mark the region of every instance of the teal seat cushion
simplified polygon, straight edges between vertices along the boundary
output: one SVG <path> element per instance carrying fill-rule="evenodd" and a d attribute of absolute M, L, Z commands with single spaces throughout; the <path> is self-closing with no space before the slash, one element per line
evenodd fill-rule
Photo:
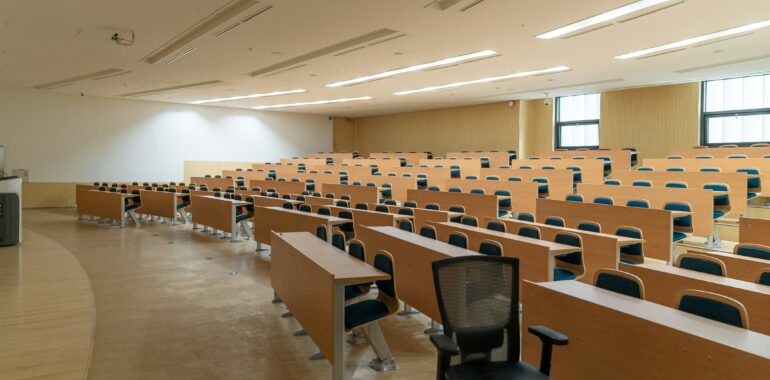
<path fill-rule="evenodd" d="M 248 214 L 242 214 L 236 216 L 236 222 L 239 222 L 247 220 L 252 218 L 252 216 Z"/>
<path fill-rule="evenodd" d="M 758 195 L 757 193 L 749 192 L 751 193 L 747 193 L 747 200 L 753 199 L 757 197 Z"/>
<path fill-rule="evenodd" d="M 387 307 L 384 303 L 377 300 L 366 300 L 345 307 L 345 329 L 351 329 L 363 325 L 370 322 L 375 321 L 388 315 L 389 311 Z"/>
<path fill-rule="evenodd" d="M 686 238 L 686 234 L 685 234 L 681 232 L 674 231 L 673 233 L 672 242 L 676 242 L 682 240 Z"/>
<path fill-rule="evenodd" d="M 636 265 L 636 263 L 628 260 L 622 259 L 620 259 L 620 262 L 624 264 L 632 265 Z"/>
<path fill-rule="evenodd" d="M 715 210 L 713 213 L 713 219 L 716 219 L 721 217 L 725 215 L 725 212 L 723 211 Z"/>
<path fill-rule="evenodd" d="M 641 288 L 637 283 L 625 277 L 615 275 L 606 273 L 601 273 L 597 276 L 595 285 L 600 288 L 601 288 L 636 298 L 641 298 Z"/>
<path fill-rule="evenodd" d="M 561 268 L 554 268 L 553 276 L 554 280 L 554 281 L 558 281 L 573 280 L 577 278 L 576 274 L 568 270 Z"/>
<path fill-rule="evenodd" d="M 756 247 L 744 246 L 741 247 L 740 246 L 736 252 L 737 256 L 738 255 L 756 258 L 766 260 L 770 260 L 770 251 Z"/>
<path fill-rule="evenodd" d="M 678 309 L 689 313 L 738 327 L 743 327 L 739 310 L 731 305 L 701 297 L 686 295 L 681 299 Z"/>
<path fill-rule="evenodd" d="M 508 215 L 508 212 L 503 210 L 499 210 L 498 213 L 498 217 L 504 217 Z"/>
<path fill-rule="evenodd" d="M 130 206 L 126 206 L 125 209 L 126 212 L 131 211 L 140 207 L 141 206 L 133 205 L 128 205 Z"/>

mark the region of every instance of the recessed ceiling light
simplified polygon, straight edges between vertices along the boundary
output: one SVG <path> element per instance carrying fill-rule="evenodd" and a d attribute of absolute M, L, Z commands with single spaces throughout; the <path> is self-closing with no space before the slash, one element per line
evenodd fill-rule
<path fill-rule="evenodd" d="M 459 56 L 444 59 L 416 65 L 388 71 L 376 74 L 339 82 L 328 84 L 325 86 L 330 87 L 339 87 L 351 85 L 378 79 L 385 78 L 401 74 L 411 72 L 418 71 L 439 66 L 443 66 L 468 60 L 491 56 L 498 53 L 490 49 Z"/>
<path fill-rule="evenodd" d="M 259 106 L 253 107 L 253 109 L 259 109 L 257 110 L 266 109 L 283 108 L 290 107 L 294 107 L 310 105 L 318 105 L 349 102 L 355 101 L 370 100 L 374 98 L 368 96 L 363 97 L 353 98 L 346 98 L 330 100 L 323 100 L 317 101 L 286 104 Z"/>
<path fill-rule="evenodd" d="M 590 27 L 594 25 L 603 23 L 616 18 L 647 8 L 666 2 L 671 0 L 642 0 L 589 18 L 548 32 L 535 37 L 542 39 L 550 39 L 569 34 L 578 30 Z"/>
<path fill-rule="evenodd" d="M 417 93 L 429 92 L 475 84 L 486 83 L 495 81 L 519 78 L 537 75 L 556 73 L 570 70 L 570 68 L 565 66 L 558 66 L 556 67 L 533 71 L 515 73 L 502 76 L 484 78 L 470 81 L 459 82 L 443 85 L 428 87 L 420 89 L 402 91 L 394 93 L 394 95 L 407 95 Z"/>
<path fill-rule="evenodd" d="M 217 98 L 205 100 L 193 101 L 189 104 L 203 104 L 219 102 L 246 99 L 266 97 L 307 92 L 303 89 L 293 89 L 295 90 L 282 91 L 278 91 L 267 93 L 258 93 L 242 96 L 238 96 L 221 98 Z"/>
<path fill-rule="evenodd" d="M 667 50 L 673 49 L 706 41 L 743 33 L 763 28 L 770 26 L 770 20 L 763 21 L 738 27 L 709 34 L 691 38 L 668 44 L 641 50 L 621 55 L 614 57 L 617 59 L 627 59 L 639 57 Z"/>

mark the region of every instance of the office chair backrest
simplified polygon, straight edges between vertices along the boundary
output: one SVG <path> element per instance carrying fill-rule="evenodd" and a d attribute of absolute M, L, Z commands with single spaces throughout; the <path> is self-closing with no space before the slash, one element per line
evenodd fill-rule
<path fill-rule="evenodd" d="M 531 222 L 535 222 L 535 217 L 533 214 L 529 213 L 520 213 L 517 215 L 517 219 L 523 221 Z"/>
<path fill-rule="evenodd" d="M 319 225 L 316 229 L 316 236 L 320 239 L 324 241 L 328 240 L 327 239 L 327 227 L 324 225 Z"/>
<path fill-rule="evenodd" d="M 480 244 L 478 250 L 479 253 L 489 256 L 503 256 L 503 247 L 499 242 L 491 240 L 483 240 Z"/>
<path fill-rule="evenodd" d="M 760 259 L 766 260 L 770 260 L 770 247 L 763 245 L 747 243 L 742 243 L 735 246 L 733 252 L 734 254 L 744 256 Z"/>
<path fill-rule="evenodd" d="M 474 216 L 464 215 L 466 216 L 462 216 L 461 221 L 462 224 L 474 227 L 478 227 L 478 219 Z"/>
<path fill-rule="evenodd" d="M 454 231 L 449 234 L 447 243 L 458 247 L 467 249 L 468 245 L 468 240 L 467 235 L 461 232 Z"/>
<path fill-rule="evenodd" d="M 359 240 L 355 239 L 351 239 L 348 243 L 348 254 L 353 257 L 364 262 L 366 261 L 365 248 L 364 243 Z"/>
<path fill-rule="evenodd" d="M 749 323 L 746 308 L 737 300 L 718 294 L 701 290 L 685 289 L 680 292 L 677 296 L 677 309 L 706 318 L 734 326 L 749 329 Z"/>
<path fill-rule="evenodd" d="M 614 199 L 611 197 L 605 197 L 601 196 L 603 197 L 596 197 L 593 202 L 593 203 L 597 204 L 610 205 L 614 205 Z"/>
<path fill-rule="evenodd" d="M 348 201 L 344 200 L 338 200 L 335 202 L 335 206 L 340 207 L 349 207 L 349 205 Z"/>
<path fill-rule="evenodd" d="M 580 203 L 583 202 L 583 196 L 579 194 L 570 194 L 564 199 L 567 201 L 576 202 Z"/>
<path fill-rule="evenodd" d="M 613 179 L 607 179 L 604 181 L 604 185 L 619 186 L 621 185 L 621 181 Z"/>
<path fill-rule="evenodd" d="M 644 199 L 633 199 L 628 201 L 627 200 L 626 207 L 643 208 L 649 208 L 650 206 L 649 201 Z"/>
<path fill-rule="evenodd" d="M 379 205 L 375 206 L 375 211 L 380 212 L 387 213 L 389 212 L 389 208 L 385 205 Z"/>
<path fill-rule="evenodd" d="M 357 203 L 355 206 L 356 209 L 363 210 L 368 210 L 368 205 L 365 203 Z"/>
<path fill-rule="evenodd" d="M 461 205 L 451 205 L 448 210 L 448 211 L 455 212 L 465 213 L 465 207 Z"/>
<path fill-rule="evenodd" d="M 559 227 L 565 227 L 565 222 L 563 218 L 561 217 L 555 216 L 552 216 L 545 218 L 544 223 L 548 225 Z"/>
<path fill-rule="evenodd" d="M 329 208 L 327 207 L 320 207 L 319 209 L 318 207 L 317 213 L 320 215 L 325 215 L 330 216 L 331 214 L 331 212 Z"/>
<path fill-rule="evenodd" d="M 639 299 L 645 299 L 645 292 L 643 283 L 641 279 L 633 274 L 612 269 L 603 268 L 596 271 L 594 277 L 594 286 Z"/>
<path fill-rule="evenodd" d="M 435 240 L 437 235 L 435 227 L 434 227 L 430 225 L 425 225 L 420 228 L 419 234 L 421 235 L 421 236 Z"/>
<path fill-rule="evenodd" d="M 756 282 L 759 284 L 764 285 L 770 286 L 770 268 L 763 268 L 758 271 L 757 280 Z"/>
<path fill-rule="evenodd" d="M 312 213 L 312 207 L 308 204 L 303 203 L 298 206 L 298 210 L 301 211 L 310 213 L 311 211 Z"/>
<path fill-rule="evenodd" d="M 665 187 L 670 188 L 686 188 L 688 187 L 687 183 L 679 181 L 670 181 L 665 184 Z"/>
<path fill-rule="evenodd" d="M 391 254 L 387 251 L 382 250 L 375 254 L 373 261 L 373 266 L 377 269 L 389 275 L 389 279 L 385 280 L 377 280 L 375 283 L 377 286 L 379 293 L 377 299 L 386 304 L 390 314 L 393 313 L 399 308 L 399 303 L 395 283 L 395 273 L 396 273 L 394 261 Z"/>
<path fill-rule="evenodd" d="M 652 186 L 652 182 L 651 181 L 643 180 L 632 181 L 632 186 L 641 187 L 650 187 Z"/>
<path fill-rule="evenodd" d="M 710 256 L 692 253 L 681 253 L 677 258 L 675 266 L 682 268 L 723 277 L 726 276 L 726 271 L 724 262 L 716 258 Z"/>
<path fill-rule="evenodd" d="M 507 230 L 506 224 L 504 222 L 496 220 L 490 220 L 487 225 L 487 229 L 505 233 Z"/>
<path fill-rule="evenodd" d="M 601 226 L 599 223 L 592 221 L 580 221 L 577 226 L 577 229 L 590 232 L 601 233 Z"/>
<path fill-rule="evenodd" d="M 398 214 L 403 215 L 413 216 L 414 215 L 414 211 L 410 208 L 401 208 L 398 210 Z"/>
<path fill-rule="evenodd" d="M 344 233 L 340 231 L 337 231 L 332 233 L 332 245 L 339 249 L 343 251 L 345 251 L 345 237 Z"/>
<path fill-rule="evenodd" d="M 410 232 L 414 232 L 413 230 L 413 226 L 411 221 L 407 219 L 403 219 L 405 220 L 400 220 L 398 223 L 398 228 L 404 231 Z"/>
<path fill-rule="evenodd" d="M 449 336 L 454 335 L 463 355 L 478 353 L 488 354 L 491 350 L 501 347 L 508 337 L 507 361 L 518 361 L 520 350 L 518 300 L 519 273 L 518 260 L 514 258 L 480 255 L 478 256 L 466 256 L 434 261 L 432 267 L 437 301 L 445 332 Z M 484 300 L 484 302 L 468 302 L 468 300 Z M 464 286 L 470 283 L 474 286 Z"/>
<path fill-rule="evenodd" d="M 534 239 L 538 239 L 539 240 L 541 235 L 540 232 L 539 228 L 535 226 L 521 226 L 518 231 L 518 235 Z"/>
<path fill-rule="evenodd" d="M 403 207 L 413 208 L 417 208 L 417 203 L 413 201 L 404 201 L 403 203 Z"/>
<path fill-rule="evenodd" d="M 397 205 L 397 201 L 393 199 L 387 199 L 382 202 L 386 205 L 390 205 L 395 206 Z"/>
<path fill-rule="evenodd" d="M 440 205 L 436 203 L 429 203 L 425 205 L 425 209 L 436 210 L 440 210 Z"/>

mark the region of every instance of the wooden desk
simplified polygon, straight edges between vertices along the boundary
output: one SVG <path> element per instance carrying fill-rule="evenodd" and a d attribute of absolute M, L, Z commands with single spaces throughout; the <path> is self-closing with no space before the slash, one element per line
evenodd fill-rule
<path fill-rule="evenodd" d="M 126 194 L 115 192 L 92 190 L 76 190 L 76 205 L 78 214 L 115 220 L 120 220 L 120 227 L 126 227 L 125 199 L 136 195 L 130 194 Z"/>
<path fill-rule="evenodd" d="M 341 152 L 318 152 L 314 153 L 306 154 L 306 158 L 322 159 L 327 160 L 325 159 L 331 158 L 333 163 L 341 163 L 345 159 L 353 159 L 353 153 Z"/>
<path fill-rule="evenodd" d="M 200 177 L 190 177 L 190 184 L 201 185 L 206 185 L 211 191 L 215 188 L 221 188 L 223 192 L 230 186 L 234 186 L 236 180 L 232 179 L 222 178 Z"/>
<path fill-rule="evenodd" d="M 410 152 L 412 153 L 404 152 L 374 152 L 369 154 L 369 159 L 393 159 L 397 160 L 401 158 L 405 159 L 407 164 L 416 164 L 422 159 L 428 159 L 428 152 Z"/>
<path fill-rule="evenodd" d="M 307 196 L 305 196 L 305 203 L 312 206 L 313 205 L 319 205 L 332 206 L 339 199 L 321 197 Z M 293 195 L 294 198 L 297 195 Z"/>
<path fill-rule="evenodd" d="M 536 209 L 536 201 L 538 198 L 538 188 L 539 184 L 532 182 L 519 182 L 503 180 L 476 180 L 452 179 L 446 181 L 447 190 L 452 187 L 458 187 L 462 189 L 464 193 L 468 193 L 472 189 L 476 189 L 480 188 L 485 190 L 485 194 L 492 195 L 498 190 L 508 191 L 511 195 L 507 198 L 511 200 L 511 205 L 510 210 L 517 212 L 535 213 Z M 498 196 L 498 200 L 502 199 Z"/>
<path fill-rule="evenodd" d="M 498 176 L 501 181 L 505 181 L 509 178 L 514 177 L 518 177 L 527 182 L 532 182 L 532 178 L 547 178 L 549 187 L 549 199 L 564 200 L 568 194 L 574 194 L 573 187 L 574 183 L 573 178 L 574 171 L 570 170 L 549 170 L 535 169 L 527 170 L 499 168 L 491 168 L 489 169 L 482 169 L 480 179 L 485 179 L 489 176 Z"/>
<path fill-rule="evenodd" d="M 597 159 L 600 157 L 609 157 L 612 164 L 612 171 L 619 170 L 630 170 L 631 166 L 631 150 L 613 149 L 609 149 L 607 150 L 569 151 L 541 151 L 540 155 L 541 159 L 548 159 L 551 157 L 560 157 L 564 159 L 571 159 L 575 157 L 584 157 L 587 159 Z"/>
<path fill-rule="evenodd" d="M 176 217 L 178 200 L 186 194 L 144 190 L 140 190 L 141 204 L 141 208 L 140 209 L 142 214 L 157 216 L 171 219 L 173 224 L 177 224 Z"/>
<path fill-rule="evenodd" d="M 460 171 L 460 178 L 464 178 L 468 176 L 479 176 L 481 169 L 481 161 L 478 159 L 424 159 L 419 161 L 419 165 L 425 165 L 429 167 L 433 167 L 440 166 L 444 168 L 451 168 L 453 166 L 458 166 Z"/>
<path fill-rule="evenodd" d="M 691 249 L 687 252 L 710 256 L 720 260 L 725 263 L 726 271 L 726 277 L 753 283 L 757 281 L 760 270 L 770 268 L 770 261 L 746 256 L 736 255 L 737 254 L 708 250 Z"/>
<path fill-rule="evenodd" d="M 331 242 L 332 230 L 333 226 L 346 223 L 352 221 L 334 216 L 328 216 L 277 207 L 256 207 L 254 213 L 254 240 L 260 243 L 269 243 L 271 231 L 280 232 L 308 232 L 315 235 L 317 226 L 324 225 L 327 227 L 327 240 Z"/>
<path fill-rule="evenodd" d="M 316 185 L 317 190 L 321 184 L 340 184 L 340 175 L 336 173 L 328 174 L 329 173 L 324 174 L 323 172 L 315 173 L 306 172 L 306 173 L 279 174 L 279 177 L 285 178 L 288 182 L 293 179 L 297 179 L 301 181 L 306 183 L 310 179 L 314 180 Z"/>
<path fill-rule="evenodd" d="M 650 181 L 655 188 L 665 187 L 665 184 L 669 182 L 684 182 L 688 184 L 688 188 L 693 189 L 702 189 L 704 185 L 712 183 L 721 183 L 729 185 L 729 192 L 726 194 L 730 197 L 731 214 L 741 215 L 746 213 L 747 207 L 747 176 L 745 173 L 729 172 L 677 172 L 655 171 L 613 171 L 611 178 L 621 181 L 621 185 L 631 186 L 634 181 L 645 180 Z"/>
<path fill-rule="evenodd" d="M 407 195 L 408 200 L 416 202 L 420 208 L 424 208 L 427 203 L 434 203 L 438 204 L 442 210 L 447 210 L 454 205 L 461 205 L 465 207 L 465 214 L 474 216 L 480 220 L 486 217 L 492 217 L 496 218 L 498 215 L 498 200 L 496 196 L 492 195 L 487 195 L 464 193 L 443 192 L 418 190 L 408 190 Z"/>
<path fill-rule="evenodd" d="M 430 167 L 416 166 L 414 167 L 395 167 L 387 168 L 382 171 L 386 175 L 389 173 L 395 173 L 399 176 L 402 176 L 407 173 L 411 174 L 411 177 L 418 180 L 417 175 L 424 174 L 428 177 L 426 179 L 429 186 L 438 186 L 446 191 L 445 185 L 445 181 L 451 178 L 451 171 L 448 167 L 444 168 Z"/>
<path fill-rule="evenodd" d="M 316 171 L 319 173 L 323 173 L 326 171 L 330 171 L 334 174 L 339 176 L 341 172 L 347 173 L 348 175 L 353 174 L 357 174 L 368 175 L 372 174 L 371 167 L 367 165 L 354 166 L 352 165 L 342 164 L 328 165 L 329 164 L 321 166 L 307 166 L 306 170 L 308 174 L 312 171 Z"/>
<path fill-rule="evenodd" d="M 236 211 L 237 207 L 251 204 L 247 202 L 206 195 L 202 196 L 198 195 L 191 195 L 191 204 L 190 208 L 192 215 L 192 223 L 199 224 L 223 231 L 231 233 L 231 241 L 239 241 L 236 238 L 237 234 Z"/>
<path fill-rule="evenodd" d="M 740 218 L 739 223 L 739 243 L 749 243 L 765 245 L 770 245 L 770 220 L 765 219 L 745 218 Z"/>
<path fill-rule="evenodd" d="M 537 220 L 541 223 L 549 216 L 559 216 L 564 218 L 567 227 L 576 228 L 580 221 L 593 221 L 601 224 L 603 231 L 612 232 L 616 231 L 619 226 L 632 226 L 642 230 L 645 241 L 645 257 L 661 260 L 669 262 L 671 258 L 671 248 L 673 232 L 672 212 L 663 210 L 636 208 L 621 206 L 613 206 L 552 200 L 538 199 Z"/>
<path fill-rule="evenodd" d="M 384 184 L 391 184 L 392 198 L 401 202 L 407 200 L 407 190 L 412 189 L 417 189 L 417 177 L 390 176 L 384 175 L 380 176 L 370 175 L 358 175 L 352 174 L 348 176 L 350 184 L 354 182 L 359 182 L 363 185 L 370 183 L 374 183 L 379 187 L 383 187 Z"/>
<path fill-rule="evenodd" d="M 480 159 L 484 157 L 489 159 L 489 163 L 491 168 L 502 166 L 510 165 L 510 163 L 515 156 L 515 153 L 496 151 L 476 151 L 472 152 L 446 152 L 446 158 L 451 158 L 464 159 L 467 157 L 474 159 Z"/>
<path fill-rule="evenodd" d="M 306 184 L 303 182 L 291 182 L 287 181 L 265 180 L 249 180 L 248 185 L 249 189 L 257 187 L 261 189 L 261 191 L 266 191 L 266 189 L 271 188 L 275 189 L 277 193 L 284 194 L 300 194 L 306 190 Z"/>
<path fill-rule="evenodd" d="M 310 166 L 325 165 L 327 160 L 323 159 L 297 158 L 284 158 L 280 160 L 281 164 L 286 165 L 292 165 L 301 166 L 299 165 Z"/>
<path fill-rule="evenodd" d="M 343 380 L 344 364 L 344 287 L 350 285 L 390 279 L 389 275 L 340 251 L 331 245 L 322 243 L 312 234 L 306 232 L 294 233 L 273 233 L 270 240 L 271 249 L 271 284 L 275 291 L 332 366 L 332 379 Z"/>
<path fill-rule="evenodd" d="M 682 168 L 686 171 L 698 172 L 703 168 L 720 168 L 722 172 L 735 172 L 739 169 L 743 169 L 754 168 L 759 170 L 761 177 L 761 181 L 763 185 L 770 183 L 770 159 L 757 158 L 735 159 L 720 158 L 708 159 L 702 159 L 687 158 L 683 159 L 643 159 L 643 166 L 652 168 L 656 171 L 664 171 L 669 168 L 673 168 L 677 167 Z"/>
<path fill-rule="evenodd" d="M 413 223 L 415 232 L 419 233 L 420 229 L 429 222 L 448 222 L 452 218 L 459 217 L 465 215 L 464 213 L 439 210 L 433 210 L 421 208 L 412 208 L 401 206 L 384 205 L 389 208 L 389 213 L 398 214 L 399 210 L 409 208 L 413 213 Z M 374 210 L 377 204 L 369 204 L 370 210 Z"/>
<path fill-rule="evenodd" d="M 363 226 L 385 226 L 396 227 L 399 221 L 407 219 L 412 219 L 412 217 L 407 215 L 401 215 L 393 213 L 385 213 L 373 211 L 350 208 L 331 206 L 317 206 L 312 206 L 312 211 L 317 213 L 319 208 L 324 207 L 329 208 L 332 215 L 339 216 L 340 212 L 345 211 L 352 213 L 352 220 L 354 227 L 354 232 L 356 236 Z"/>
<path fill-rule="evenodd" d="M 542 170 L 543 167 L 552 167 L 558 170 L 571 170 L 567 167 L 579 167 L 583 183 L 602 184 L 604 180 L 604 161 L 589 159 L 584 160 L 566 159 L 557 160 L 543 159 L 519 159 L 513 161 L 511 168 L 518 169 L 522 166 L 529 166 L 533 169 L 538 169 Z"/>
<path fill-rule="evenodd" d="M 365 165 L 371 168 L 373 165 L 378 167 L 376 168 L 381 171 L 386 168 L 395 167 L 401 167 L 401 162 L 397 159 L 377 159 L 372 158 L 368 159 L 344 159 L 342 163 L 352 166 L 361 165 Z"/>
<path fill-rule="evenodd" d="M 713 228 L 714 195 L 712 190 L 651 187 L 578 184 L 577 193 L 583 195 L 585 202 L 592 202 L 597 197 L 607 196 L 612 197 L 618 206 L 625 206 L 629 200 L 647 200 L 650 204 L 650 208 L 662 210 L 667 202 L 685 202 L 690 203 L 693 229 L 693 234 L 697 236 L 706 237 L 712 236 Z"/>
<path fill-rule="evenodd" d="M 372 186 L 358 186 L 334 184 L 329 184 L 325 183 L 321 185 L 320 192 L 324 195 L 331 193 L 335 194 L 335 198 L 340 199 L 344 195 L 349 195 L 350 199 L 351 205 L 355 205 L 357 203 L 377 203 L 380 197 L 377 188 Z"/>
<path fill-rule="evenodd" d="M 248 183 L 249 180 L 254 179 L 264 179 L 267 175 L 267 173 L 263 171 L 257 172 L 259 171 L 247 171 L 227 170 L 223 170 L 221 174 L 224 179 L 228 176 L 231 176 L 234 180 L 238 180 L 238 177 L 243 177 L 244 182 Z"/>
<path fill-rule="evenodd" d="M 512 257 L 519 259 L 520 280 L 543 281 L 553 281 L 553 274 L 555 266 L 555 256 L 571 253 L 580 252 L 581 248 L 566 245 L 544 240 L 534 239 L 513 234 L 500 232 L 456 223 L 446 222 L 440 223 L 430 222 L 437 229 L 437 239 L 441 241 L 447 241 L 451 232 L 461 232 L 467 235 L 469 247 L 475 250 L 485 240 L 491 240 L 500 243 L 503 248 L 503 256 Z"/>
<path fill-rule="evenodd" d="M 711 156 L 715 158 L 726 158 L 733 155 L 745 155 L 751 158 L 761 158 L 770 155 L 770 147 L 748 147 L 726 148 L 710 147 L 708 148 L 675 148 L 669 150 L 669 155 L 678 155 L 684 158 L 694 158 L 697 156 Z"/>
<path fill-rule="evenodd" d="M 390 252 L 394 259 L 396 283 L 399 299 L 436 321 L 441 321 L 434 289 L 431 262 L 452 257 L 471 255 L 478 255 L 478 253 L 447 244 L 439 241 L 427 238 L 391 227 L 363 227 L 358 238 L 364 243 L 367 251 L 367 261 L 371 262 L 375 253 L 384 250 Z"/>
<path fill-rule="evenodd" d="M 679 292 L 685 289 L 696 289 L 712 292 L 736 299 L 746 307 L 749 321 L 749 329 L 766 335 L 770 334 L 770 287 L 726 277 L 717 276 L 657 263 L 647 263 L 639 265 L 620 264 L 621 270 L 634 274 L 643 280 L 645 287 L 646 300 L 676 309 L 676 297 Z"/>
<path fill-rule="evenodd" d="M 263 207 L 283 207 L 284 203 L 289 203 L 295 206 L 302 203 L 294 199 L 288 199 L 269 197 L 260 195 L 260 192 L 243 190 L 236 190 L 235 194 L 240 194 L 245 202 L 246 197 L 252 197 L 254 206 Z"/>
<path fill-rule="evenodd" d="M 635 380 L 664 379 L 764 379 L 770 371 L 770 337 L 751 331 L 727 325 L 646 301 L 636 299 L 575 281 L 563 281 L 537 284 L 528 282 L 524 285 L 522 330 L 534 325 L 548 326 L 569 336 L 569 345 L 554 348 L 551 376 L 555 379 L 624 379 Z M 523 360 L 536 365 L 540 362 L 540 340 L 533 335 L 523 332 Z"/>
<path fill-rule="evenodd" d="M 595 272 L 600 269 L 605 268 L 617 269 L 618 263 L 620 259 L 620 248 L 626 246 L 646 242 L 642 239 L 628 238 L 606 233 L 597 233 L 569 228 L 557 227 L 540 223 L 533 223 L 511 219 L 497 219 L 506 224 L 506 228 L 513 234 L 517 233 L 521 227 L 537 227 L 541 233 L 541 239 L 545 241 L 554 241 L 557 233 L 562 232 L 570 232 L 580 235 L 583 245 L 582 249 L 583 263 L 585 274 L 579 280 L 588 283 L 592 283 Z"/>

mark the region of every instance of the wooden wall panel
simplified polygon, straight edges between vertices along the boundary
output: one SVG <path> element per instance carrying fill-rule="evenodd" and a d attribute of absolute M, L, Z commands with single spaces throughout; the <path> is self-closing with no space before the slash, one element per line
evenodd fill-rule
<path fill-rule="evenodd" d="M 355 124 L 354 119 L 339 117 L 333 117 L 333 148 L 335 152 L 350 152 L 355 150 Z"/>
<path fill-rule="evenodd" d="M 472 150 L 500 150 L 517 149 L 519 142 L 519 134 L 518 101 L 511 108 L 506 101 L 487 104 L 367 117 L 355 119 L 355 146 L 361 154 L 366 155 L 371 152 L 390 151 L 430 151 L 436 156 L 444 156 L 447 151 Z M 335 127 L 339 132 L 347 128 L 340 123 L 335 123 Z"/>
<path fill-rule="evenodd" d="M 555 99 L 551 98 L 548 106 L 543 99 L 539 99 L 520 101 L 520 137 L 519 151 L 518 158 L 524 158 L 535 155 L 544 150 L 552 150 L 554 146 L 553 143 L 554 139 L 553 135 L 554 107 Z"/>
<path fill-rule="evenodd" d="M 75 207 L 76 184 L 64 182 L 24 182 L 22 185 L 22 208 L 68 207 Z"/>
<path fill-rule="evenodd" d="M 601 99 L 600 143 L 603 148 L 614 148 L 635 147 L 639 152 L 640 158 L 665 157 L 672 148 L 688 148 L 699 144 L 699 84 L 695 82 L 675 85 L 659 86 L 602 92 Z"/>
<path fill-rule="evenodd" d="M 184 182 L 189 183 L 191 177 L 202 177 L 208 174 L 213 176 L 222 173 L 223 170 L 234 170 L 238 168 L 245 170 L 252 167 L 253 163 L 249 162 L 243 162 L 197 161 L 184 161 Z"/>

